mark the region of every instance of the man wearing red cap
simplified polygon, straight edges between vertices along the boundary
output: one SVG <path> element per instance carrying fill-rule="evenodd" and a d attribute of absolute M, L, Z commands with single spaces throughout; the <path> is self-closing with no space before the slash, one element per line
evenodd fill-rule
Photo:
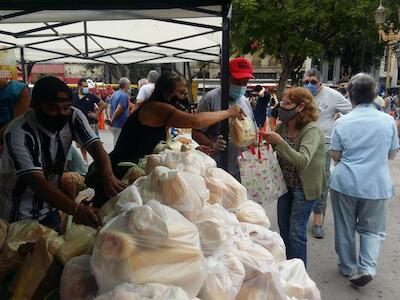
<path fill-rule="evenodd" d="M 254 115 L 250 103 L 245 97 L 248 81 L 254 78 L 252 63 L 247 59 L 239 57 L 231 60 L 229 63 L 230 84 L 229 89 L 229 105 L 239 105 L 247 116 L 254 120 Z M 226 148 L 226 143 L 221 134 L 220 122 L 204 129 L 193 130 L 193 137 L 200 145 L 204 145 L 213 149 L 213 157 L 220 166 L 221 158 L 221 154 Z M 196 112 L 219 111 L 221 110 L 221 96 L 222 90 L 220 86 L 219 88 L 209 91 L 200 101 Z M 240 181 L 240 172 L 237 158 L 240 153 L 241 149 L 230 142 L 228 150 L 229 168 L 229 173 Z"/>

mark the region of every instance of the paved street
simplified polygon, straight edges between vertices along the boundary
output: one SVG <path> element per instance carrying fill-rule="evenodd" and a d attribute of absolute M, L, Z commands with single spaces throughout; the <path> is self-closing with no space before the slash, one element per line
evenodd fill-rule
<path fill-rule="evenodd" d="M 326 236 L 323 240 L 317 240 L 309 233 L 308 254 L 308 271 L 310 276 L 317 284 L 321 292 L 322 300 L 376 300 L 380 299 L 389 300 L 396 300 L 400 299 L 400 236 L 399 232 L 400 226 L 400 185 L 400 155 L 396 160 L 391 163 L 391 167 L 392 175 L 395 181 L 397 196 L 390 201 L 387 223 L 387 238 L 381 249 L 380 259 L 376 276 L 372 282 L 362 289 L 355 288 L 349 284 L 347 279 L 339 275 L 336 266 L 336 256 L 334 248 L 334 232 L 333 217 L 331 207 L 329 202 L 325 224 Z M 275 208 L 275 204 L 271 204 L 267 206 L 267 213 L 270 218 L 274 230 L 278 231 L 277 226 Z"/>
<path fill-rule="evenodd" d="M 336 256 L 334 248 L 334 236 L 333 217 L 331 207 L 329 202 L 325 224 L 326 236 L 323 240 L 318 240 L 309 235 L 308 262 L 309 265 L 308 270 L 310 276 L 317 284 L 321 292 L 322 300 L 395 300 L 400 299 L 400 236 L 399 232 L 400 226 L 400 196 L 396 196 L 390 203 L 387 224 L 387 238 L 382 247 L 381 252 L 377 275 L 371 283 L 362 289 L 357 289 L 348 284 L 348 280 L 337 273 L 336 262 Z M 400 195 L 400 156 L 396 160 L 391 163 L 392 175 L 395 181 L 397 194 Z M 276 216 L 276 204 L 272 203 L 266 206 L 267 213 L 270 218 L 272 226 L 272 230 L 278 231 Z M 101 138 L 108 153 L 113 148 L 112 143 L 112 136 L 110 132 L 101 132 Z"/>

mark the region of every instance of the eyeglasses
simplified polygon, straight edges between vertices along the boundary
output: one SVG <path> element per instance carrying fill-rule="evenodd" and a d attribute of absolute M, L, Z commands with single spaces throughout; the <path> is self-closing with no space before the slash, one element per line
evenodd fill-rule
<path fill-rule="evenodd" d="M 312 85 L 316 85 L 320 82 L 316 80 L 304 80 L 303 83 L 307 85 L 311 83 Z"/>

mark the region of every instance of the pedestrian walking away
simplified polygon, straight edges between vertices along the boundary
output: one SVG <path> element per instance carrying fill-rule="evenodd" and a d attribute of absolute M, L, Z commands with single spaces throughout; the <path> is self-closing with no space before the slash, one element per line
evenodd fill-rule
<path fill-rule="evenodd" d="M 330 180 L 332 207 L 334 216 L 335 232 L 335 249 L 338 256 L 338 262 L 339 272 L 345 276 L 349 276 L 352 284 L 362 287 L 372 280 L 376 273 L 380 247 L 385 237 L 385 228 L 388 200 L 394 196 L 394 188 L 389 169 L 389 159 L 394 159 L 399 148 L 398 136 L 396 123 L 392 117 L 376 109 L 373 103 L 375 96 L 375 81 L 370 75 L 360 73 L 354 76 L 349 83 L 349 94 L 354 110 L 337 121 L 332 134 L 331 147 L 331 156 L 337 163 L 334 169 Z M 359 235 L 359 254 L 357 259 L 356 248 L 356 231 Z"/>

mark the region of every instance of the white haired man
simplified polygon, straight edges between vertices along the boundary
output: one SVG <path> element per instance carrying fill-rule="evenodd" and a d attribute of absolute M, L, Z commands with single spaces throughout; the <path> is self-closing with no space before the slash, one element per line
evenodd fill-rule
<path fill-rule="evenodd" d="M 155 84 L 160 76 L 158 72 L 154 70 L 151 70 L 148 74 L 147 78 L 148 82 L 148 83 L 140 87 L 138 94 L 136 98 L 136 104 L 139 105 L 146 100 L 149 99 L 154 90 L 155 86 Z"/>

